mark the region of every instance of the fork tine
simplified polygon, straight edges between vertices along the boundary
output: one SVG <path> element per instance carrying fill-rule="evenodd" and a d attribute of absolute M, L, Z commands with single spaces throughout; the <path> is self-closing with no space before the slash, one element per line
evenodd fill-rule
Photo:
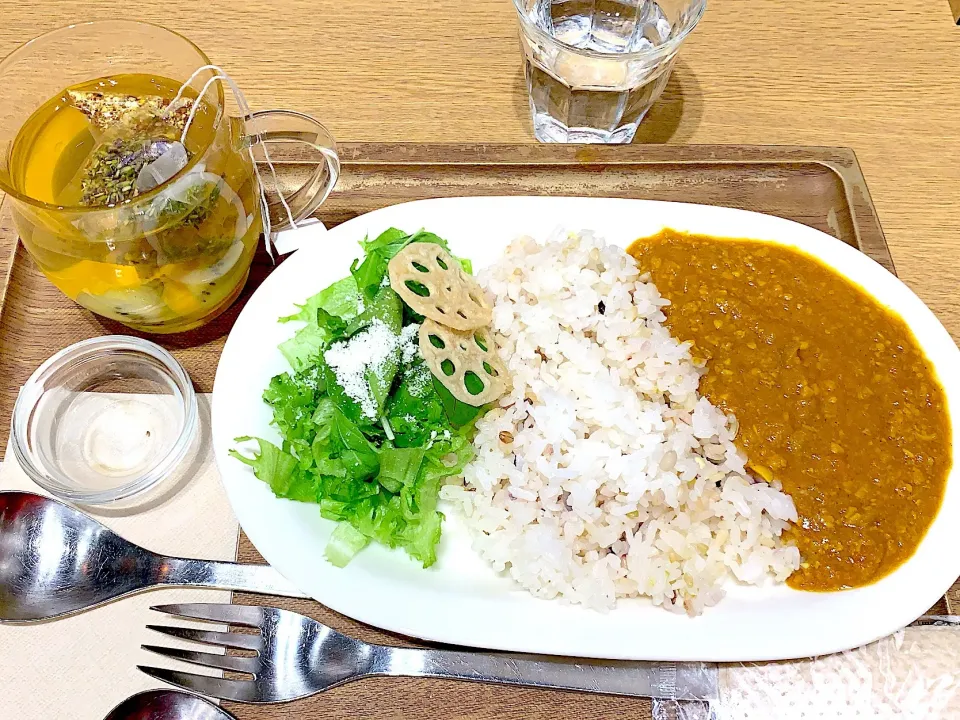
<path fill-rule="evenodd" d="M 172 648 L 143 644 L 140 648 L 158 655 L 188 662 L 196 665 L 225 670 L 254 674 L 259 666 L 259 658 L 242 657 L 200 652 L 178 648 Z"/>
<path fill-rule="evenodd" d="M 162 634 L 195 642 L 240 649 L 259 651 L 264 647 L 261 636 L 248 634 L 219 632 L 172 626 L 165 626 L 148 624 L 146 628 Z"/>
<path fill-rule="evenodd" d="M 202 620 L 259 628 L 263 619 L 263 609 L 258 607 L 215 603 L 187 603 L 152 606 L 151 609 L 159 612 L 191 619 Z"/>
<path fill-rule="evenodd" d="M 153 678 L 191 692 L 219 699 L 250 703 L 258 701 L 255 683 L 251 681 L 230 680 L 205 676 L 162 668 L 138 665 L 140 671 Z"/>

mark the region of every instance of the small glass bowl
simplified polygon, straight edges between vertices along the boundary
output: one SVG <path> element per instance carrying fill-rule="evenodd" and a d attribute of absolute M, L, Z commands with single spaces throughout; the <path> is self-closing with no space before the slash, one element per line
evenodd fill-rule
<path fill-rule="evenodd" d="M 188 374 L 172 355 L 152 342 L 132 337 L 116 335 L 90 339 L 65 348 L 41 364 L 22 388 L 14 406 L 11 433 L 14 455 L 29 478 L 53 495 L 72 503 L 96 506 L 126 507 L 153 496 L 160 485 L 173 478 L 192 447 L 198 426 L 197 400 Z"/>

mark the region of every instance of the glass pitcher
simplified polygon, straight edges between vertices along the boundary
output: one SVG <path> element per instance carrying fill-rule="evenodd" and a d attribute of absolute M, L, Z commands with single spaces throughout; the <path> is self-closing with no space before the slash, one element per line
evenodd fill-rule
<path fill-rule="evenodd" d="M 6 193 L 23 244 L 46 277 L 69 297 L 91 311 L 145 332 L 170 333 L 196 328 L 225 310 L 242 291 L 264 226 L 260 178 L 249 149 L 256 143 L 301 143 L 317 164 L 305 183 L 282 203 L 271 197 L 268 207 L 273 231 L 310 216 L 331 192 L 340 172 L 334 139 L 322 125 L 304 114 L 274 109 L 239 118 L 228 115 L 223 81 L 209 81 L 215 73 L 206 55 L 188 39 L 156 25 L 122 19 L 71 25 L 31 40 L 0 62 L 0 190 Z"/>

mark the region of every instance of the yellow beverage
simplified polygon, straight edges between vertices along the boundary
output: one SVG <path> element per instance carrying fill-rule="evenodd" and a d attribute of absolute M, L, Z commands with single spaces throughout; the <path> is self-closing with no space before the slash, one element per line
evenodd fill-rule
<path fill-rule="evenodd" d="M 22 240 L 42 271 L 62 292 L 94 312 L 147 332 L 175 332 L 193 328 L 217 315 L 235 299 L 245 283 L 262 228 L 258 186 L 251 161 L 245 149 L 241 123 L 219 115 L 223 110 L 201 101 L 187 124 L 195 90 L 173 105 L 181 83 L 154 75 L 140 73 L 110 76 L 70 86 L 40 106 L 21 127 L 8 153 L 9 178 L 17 191 L 39 202 L 12 206 Z"/>

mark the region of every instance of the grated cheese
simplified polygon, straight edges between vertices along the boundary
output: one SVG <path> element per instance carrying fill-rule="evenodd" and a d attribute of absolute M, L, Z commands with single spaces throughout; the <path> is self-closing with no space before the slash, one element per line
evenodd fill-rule
<path fill-rule="evenodd" d="M 416 356 L 418 326 L 414 324 L 404 327 L 398 336 L 381 320 L 373 320 L 371 324 L 347 340 L 332 344 L 324 354 L 324 359 L 334 372 L 338 383 L 349 397 L 358 403 L 364 415 L 372 419 L 377 419 L 378 409 L 368 381 L 370 374 L 381 378 L 389 362 L 409 362 Z"/>
<path fill-rule="evenodd" d="M 421 364 L 415 367 L 413 374 L 410 376 L 409 385 L 409 391 L 412 397 L 420 397 L 424 396 L 428 387 L 432 382 L 433 375 L 425 364 Z"/>

